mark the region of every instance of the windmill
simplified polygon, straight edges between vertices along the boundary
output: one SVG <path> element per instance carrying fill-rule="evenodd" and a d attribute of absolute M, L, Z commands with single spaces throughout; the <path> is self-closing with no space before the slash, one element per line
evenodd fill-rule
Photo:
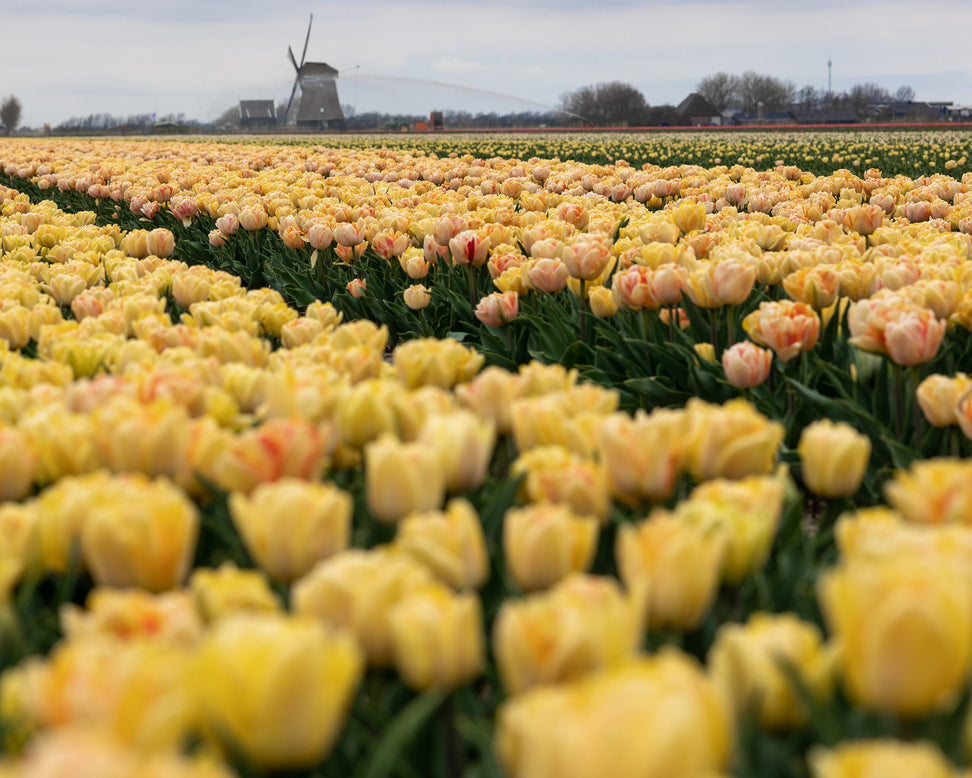
<path fill-rule="evenodd" d="M 305 62 L 313 17 L 311 13 L 301 58 L 299 65 L 290 46 L 288 44 L 288 56 L 295 69 L 295 79 L 285 115 L 285 123 L 309 129 L 322 129 L 326 126 L 343 127 L 345 118 L 339 101 L 335 80 L 339 74 L 336 69 L 323 62 Z"/>

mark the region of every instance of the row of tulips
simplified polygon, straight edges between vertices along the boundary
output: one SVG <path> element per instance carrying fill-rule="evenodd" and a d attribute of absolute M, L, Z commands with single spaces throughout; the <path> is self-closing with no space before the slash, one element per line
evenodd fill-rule
<path fill-rule="evenodd" d="M 966 446 L 961 437 L 924 434 L 919 421 L 957 430 L 968 404 L 962 374 L 967 236 L 943 233 L 946 221 L 961 229 L 964 182 L 929 181 L 950 202 L 941 223 L 909 224 L 907 193 L 881 216 L 848 193 L 839 209 L 815 203 L 795 222 L 798 194 L 864 192 L 871 177 L 795 184 L 785 216 L 689 197 L 684 178 L 654 204 L 612 203 L 614 187 L 581 203 L 560 199 L 539 235 L 514 222 L 495 246 L 469 216 L 420 217 L 404 231 L 417 240 L 420 219 L 434 219 L 418 246 L 382 258 L 365 225 L 333 249 L 342 221 L 314 230 L 319 247 L 303 247 L 269 209 L 247 229 L 243 209 L 206 240 L 217 256 L 244 235 L 243 268 L 254 252 L 303 251 L 322 288 L 341 272 L 356 275 L 360 298 L 341 288 L 334 299 L 348 311 L 420 260 L 434 276 L 430 297 L 472 305 L 460 282 L 467 274 L 477 292 L 493 279 L 471 272 L 505 256 L 523 286 L 477 328 L 490 358 L 490 327 L 515 339 L 549 324 L 564 332 L 530 347 L 611 385 L 629 348 L 625 389 L 642 398 L 707 388 L 682 408 L 619 413 L 620 391 L 582 382 L 562 367 L 485 368 L 482 356 L 452 340 L 416 338 L 383 359 L 388 332 L 316 301 L 295 309 L 277 292 L 247 289 L 227 272 L 179 262 L 179 228 L 124 232 L 92 213 L 71 216 L 7 191 L 2 205 L 10 336 L 0 372 L 10 444 L 8 590 L 21 617 L 67 581 L 83 608 L 63 608 L 50 655 L 22 663 L 7 674 L 2 699 L 14 732 L 33 741 L 15 775 L 82 753 L 164 763 L 189 733 L 201 742 L 191 769 L 219 770 L 217 752 L 238 770 L 307 767 L 329 755 L 320 770 L 380 774 L 383 759 L 457 775 L 464 759 L 509 775 L 797 774 L 844 775 L 863 769 L 953 774 L 934 745 L 875 740 L 838 744 L 847 735 L 923 734 L 959 760 L 970 666 L 967 464 L 958 458 L 910 462 L 938 446 Z M 830 526 L 854 495 L 887 500 L 880 512 L 852 511 Z M 132 586 L 182 595 L 183 606 L 169 606 L 169 593 L 126 600 Z M 162 705 L 141 710 L 122 692 L 150 685 L 140 699 Z M 865 431 L 809 419 L 821 410 Z M 922 381 L 915 366 L 930 363 L 945 372 Z M 422 762 L 423 745 L 447 757 L 438 765 Z M 799 170 L 752 182 L 803 181 Z M 910 439 L 893 441 L 892 424 L 910 425 Z M 834 533 L 842 562 L 813 582 L 834 555 Z M 805 504 L 781 458 L 812 497 Z M 402 684 L 423 694 L 403 706 Z M 888 399 L 886 425 L 873 386 Z M 393 751 L 405 731 L 415 748 Z"/>

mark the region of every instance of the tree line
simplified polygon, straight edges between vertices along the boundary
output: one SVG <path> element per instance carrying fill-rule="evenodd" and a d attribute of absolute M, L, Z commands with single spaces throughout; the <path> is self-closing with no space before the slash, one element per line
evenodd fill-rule
<path fill-rule="evenodd" d="M 716 115 L 728 112 L 755 115 L 761 110 L 768 112 L 786 111 L 796 106 L 809 111 L 846 109 L 859 113 L 873 105 L 887 104 L 894 101 L 907 103 L 914 99 L 915 91 L 909 86 L 902 86 L 894 94 L 874 83 L 856 84 L 845 92 L 833 93 L 808 85 L 798 89 L 792 81 L 782 80 L 770 75 L 748 71 L 740 75 L 719 72 L 704 78 L 696 84 L 696 91 L 710 103 Z M 562 95 L 559 107 L 587 125 L 596 126 L 649 126 L 663 124 L 678 124 L 680 120 L 676 108 L 670 105 L 650 106 L 642 93 L 631 84 L 616 81 L 585 86 Z"/>

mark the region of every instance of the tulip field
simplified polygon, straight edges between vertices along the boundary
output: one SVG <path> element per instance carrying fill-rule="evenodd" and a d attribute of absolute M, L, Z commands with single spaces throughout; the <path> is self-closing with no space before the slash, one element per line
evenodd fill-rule
<path fill-rule="evenodd" d="M 0 138 L 0 778 L 141 776 L 375 778 L 764 778 L 967 775 L 972 755 L 972 384 L 972 133 L 924 132 L 350 136 L 240 140 Z"/>

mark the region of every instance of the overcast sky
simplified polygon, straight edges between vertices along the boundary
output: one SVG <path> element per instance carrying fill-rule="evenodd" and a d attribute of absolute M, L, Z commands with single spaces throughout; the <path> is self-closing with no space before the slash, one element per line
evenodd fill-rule
<path fill-rule="evenodd" d="M 287 100 L 294 76 L 285 51 L 290 44 L 299 59 L 311 11 L 315 15 L 307 53 L 307 61 L 325 61 L 342 72 L 337 83 L 341 102 L 358 110 L 424 114 L 433 109 L 507 112 L 552 107 L 563 93 L 591 83 L 620 80 L 639 88 L 650 105 L 680 102 L 704 76 L 718 71 L 767 73 L 803 86 L 827 87 L 827 59 L 833 60 L 832 87 L 840 92 L 859 82 L 875 82 L 893 92 L 901 85 L 913 86 L 918 100 L 947 100 L 972 105 L 972 58 L 962 40 L 972 25 L 971 0 L 853 2 L 848 0 L 718 2 L 713 0 L 671 2 L 611 0 L 408 0 L 312 1 L 163 0 L 156 2 L 101 0 L 0 0 L 0 24 L 3 34 L 0 98 L 14 93 L 23 104 L 22 126 L 55 125 L 75 115 L 185 114 L 187 118 L 211 120 L 241 99 Z"/>

